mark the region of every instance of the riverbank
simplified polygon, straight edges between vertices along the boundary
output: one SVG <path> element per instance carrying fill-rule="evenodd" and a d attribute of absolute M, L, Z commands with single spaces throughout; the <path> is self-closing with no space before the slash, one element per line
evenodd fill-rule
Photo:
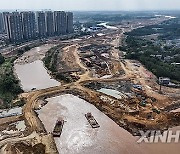
<path fill-rule="evenodd" d="M 61 84 L 57 81 L 51 78 L 48 71 L 45 67 L 42 60 L 45 56 L 47 51 L 48 51 L 56 45 L 53 44 L 47 44 L 37 47 L 33 48 L 30 50 L 26 52 L 14 62 L 14 72 L 19 79 L 21 84 L 22 89 L 27 92 L 32 90 L 36 90 L 43 89 L 51 87 L 60 85 Z"/>
<path fill-rule="evenodd" d="M 14 62 L 15 58 L 11 57 L 13 58 L 6 58 L 4 63 L 0 65 L 0 108 L 9 108 L 14 106 L 16 104 L 13 104 L 13 100 L 17 99 L 19 94 L 23 92 L 23 91 L 19 85 L 19 81 L 15 76 L 13 72 Z"/>
<path fill-rule="evenodd" d="M 53 97 L 47 99 L 48 104 L 43 107 L 38 113 L 41 120 L 45 126 L 45 127 L 48 132 L 52 132 L 56 121 L 59 116 L 66 121 L 63 127 L 63 130 L 60 138 L 55 138 L 55 140 L 59 153 L 67 154 L 82 153 L 86 154 L 91 153 L 117 153 L 121 154 L 128 153 L 132 153 L 136 151 L 135 153 L 143 154 L 146 153 L 144 149 L 140 148 L 140 147 L 136 142 L 135 138 L 130 134 L 126 131 L 120 127 L 91 104 L 83 100 L 78 97 L 71 94 L 63 94 L 65 95 L 60 95 Z M 96 129 L 92 129 L 84 115 L 90 111 L 97 121 L 99 123 L 100 127 Z M 118 150 L 121 149 L 121 151 Z"/>
<path fill-rule="evenodd" d="M 97 37 L 85 38 L 74 43 L 70 40 L 63 49 L 58 58 L 60 69 L 65 69 L 65 71 L 79 67 L 84 71 L 72 73 L 80 78 L 71 83 L 46 88 L 29 92 L 23 97 L 26 99 L 26 103 L 23 109 L 23 114 L 25 122 L 28 127 L 28 136 L 20 138 L 10 138 L 4 142 L 0 142 L 2 145 L 9 146 L 9 141 L 12 145 L 12 140 L 17 143 L 13 147 L 21 145 L 25 147 L 23 150 L 32 150 L 34 143 L 41 143 L 46 146 L 46 153 L 54 154 L 54 148 L 56 145 L 60 153 L 103 153 L 121 154 L 128 153 L 151 153 L 153 147 L 146 148 L 136 143 L 137 138 L 132 135 L 138 135 L 139 130 L 164 130 L 180 124 L 179 120 L 180 114 L 166 113 L 158 109 L 160 102 L 146 94 L 147 91 L 139 91 L 128 82 L 123 80 L 128 80 L 133 81 L 132 84 L 142 84 L 144 89 L 146 88 L 146 84 L 138 80 L 145 81 L 143 77 L 146 75 L 138 76 L 140 72 L 132 72 L 138 68 L 131 67 L 131 62 L 126 63 L 121 61 L 117 50 L 113 48 L 106 48 L 108 43 L 112 44 L 116 41 L 112 40 L 120 35 L 118 31 L 111 32 L 102 37 Z M 85 54 L 89 52 L 89 50 L 94 51 L 90 62 L 97 67 L 89 67 L 82 59 L 79 47 L 97 43 L 99 41 L 99 45 L 94 49 L 90 48 L 84 50 Z M 51 134 L 54 124 L 59 116 L 66 120 L 61 137 L 54 140 Z M 100 128 L 96 129 L 91 128 L 84 115 L 86 112 L 91 112 L 100 125 Z M 103 70 L 101 66 L 104 66 L 104 70 L 109 72 L 103 75 L 107 75 L 114 70 L 114 76 L 110 78 L 104 79 L 92 76 L 92 72 L 97 70 Z M 94 82 L 102 81 L 100 88 L 112 89 L 113 87 L 115 91 L 97 91 L 99 87 L 93 89 L 83 85 L 90 82 Z M 131 94 L 133 89 L 135 96 L 134 98 L 125 99 L 130 91 Z M 122 97 L 117 99 L 116 97 L 116 91 L 119 91 Z M 114 68 L 114 63 L 112 61 L 117 63 L 119 67 Z M 68 69 L 60 67 L 64 64 L 66 64 Z M 141 65 L 139 70 L 145 70 L 145 68 Z M 179 152 L 178 149 L 179 145 L 177 145 L 175 152 Z M 42 140 L 48 136 L 50 136 L 46 141 Z M 39 103 L 39 100 L 46 100 L 42 103 Z M 109 66 L 108 64 L 102 62 L 105 61 L 109 61 Z M 123 68 L 124 74 L 119 73 Z M 43 152 L 45 146 L 41 146 Z M 103 43 L 104 41 L 104 46 L 99 48 Z M 101 55 L 106 55 L 109 53 L 108 57 Z M 53 144 L 49 146 L 49 141 Z M 158 94 L 159 98 L 163 95 Z M 170 148 L 166 151 L 171 152 Z M 99 52 L 103 52 L 100 56 Z M 32 71 L 29 67 L 28 71 Z M 29 79 L 29 75 L 25 77 Z M 125 84 L 125 88 L 121 86 Z M 22 140 L 24 144 L 20 144 Z M 28 142 L 30 146 L 26 146 Z M 110 83 L 114 80 L 113 84 Z"/>

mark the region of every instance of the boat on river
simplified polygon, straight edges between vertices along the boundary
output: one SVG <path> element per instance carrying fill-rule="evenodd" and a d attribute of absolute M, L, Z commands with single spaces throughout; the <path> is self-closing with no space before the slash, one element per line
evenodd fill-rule
<path fill-rule="evenodd" d="M 64 120 L 60 119 L 58 119 L 55 125 L 54 129 L 52 133 L 53 137 L 60 137 L 63 127 L 64 123 Z"/>
<path fill-rule="evenodd" d="M 93 117 L 91 113 L 87 113 L 86 115 L 85 113 L 85 116 L 88 121 L 92 127 L 92 128 L 96 128 L 100 127 L 100 126 L 94 117 L 94 115 Z"/>

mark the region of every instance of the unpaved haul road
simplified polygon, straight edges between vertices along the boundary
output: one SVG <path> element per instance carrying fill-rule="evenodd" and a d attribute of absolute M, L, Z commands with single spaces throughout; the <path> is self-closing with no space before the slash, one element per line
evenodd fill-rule
<path fill-rule="evenodd" d="M 63 85 L 45 89 L 32 92 L 28 93 L 27 97 L 26 95 L 26 100 L 27 102 L 24 107 L 23 112 L 25 119 L 30 128 L 31 132 L 32 132 L 36 131 L 39 135 L 41 133 L 45 134 L 47 133 L 42 122 L 40 120 L 36 113 L 34 112 L 34 108 L 37 101 L 39 99 L 42 97 L 48 97 L 61 93 L 66 93 L 66 91 L 70 90 L 74 90 L 74 88 L 81 90 L 85 90 L 87 94 L 88 92 L 91 94 L 93 94 L 94 93 L 90 90 L 81 86 L 81 83 L 89 81 L 100 81 L 107 82 L 116 81 L 120 79 L 132 78 L 136 78 L 138 76 L 135 76 L 133 71 L 131 71 L 131 68 L 121 62 L 122 69 L 125 71 L 125 75 L 117 78 L 109 79 L 99 79 L 90 77 L 90 73 L 91 73 L 82 63 L 78 54 L 77 47 L 77 43 L 69 46 L 67 46 L 67 50 L 73 50 L 69 53 L 73 53 L 74 58 L 75 56 L 75 61 L 77 65 L 78 65 L 85 71 L 84 74 L 80 75 L 80 79 L 77 82 L 69 84 L 63 86 Z M 55 152 L 53 150 L 55 149 L 52 149 L 53 153 L 58 153 L 57 151 Z M 143 84 L 146 82 L 142 82 Z M 117 51 L 118 50 L 114 51 L 117 52 Z M 48 148 L 51 149 L 51 147 Z"/>

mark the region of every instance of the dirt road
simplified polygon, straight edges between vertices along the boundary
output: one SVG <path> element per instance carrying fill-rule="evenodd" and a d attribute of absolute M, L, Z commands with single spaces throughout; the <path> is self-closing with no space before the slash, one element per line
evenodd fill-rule
<path fill-rule="evenodd" d="M 36 104 L 39 99 L 44 98 L 50 97 L 59 94 L 72 92 L 80 94 L 80 96 L 86 99 L 91 103 L 97 107 L 103 112 L 113 119 L 117 124 L 122 125 L 121 121 L 123 116 L 122 113 L 125 114 L 125 111 L 122 112 L 121 105 L 122 107 L 122 100 L 121 102 L 114 98 L 110 98 L 116 102 L 114 106 L 103 102 L 99 97 L 100 95 L 98 92 L 91 90 L 83 86 L 84 83 L 89 82 L 97 81 L 102 82 L 111 82 L 115 81 L 128 79 L 132 80 L 136 84 L 141 84 L 143 87 L 147 95 L 155 98 L 162 101 L 169 101 L 168 97 L 158 93 L 158 86 L 152 73 L 148 72 L 140 63 L 140 67 L 134 66 L 133 62 L 129 60 L 120 60 L 120 55 L 119 50 L 114 48 L 108 61 L 116 62 L 120 63 L 121 68 L 124 72 L 124 74 L 117 77 L 105 79 L 98 78 L 92 77 L 90 69 L 83 64 L 80 58 L 78 51 L 79 45 L 82 41 L 73 43 L 72 42 L 63 49 L 64 54 L 63 55 L 63 61 L 67 63 L 69 67 L 76 68 L 80 68 L 83 73 L 79 75 L 80 79 L 77 81 L 72 83 L 59 86 L 31 92 L 24 96 L 26 100 L 26 103 L 23 110 L 23 114 L 26 122 L 30 129 L 29 131 L 31 135 L 31 133 L 36 132 L 38 135 L 47 136 L 48 134 L 45 129 L 43 124 L 40 120 L 37 114 L 34 110 Z M 94 41 L 105 42 L 110 43 L 112 45 L 117 47 L 120 43 L 118 37 L 122 36 L 118 30 L 115 34 L 117 33 L 115 39 L 116 40 L 112 39 L 112 34 L 108 34 L 108 38 L 102 37 L 102 39 L 98 38 L 97 39 L 92 38 L 88 40 L 83 40 L 83 43 L 90 43 Z M 46 144 L 48 148 L 48 153 L 59 153 L 55 149 L 55 144 L 53 140 L 51 144 Z M 132 120 L 132 122 L 139 122 L 138 116 L 132 116 L 128 114 L 125 118 Z M 149 124 L 153 124 L 157 122 L 149 122 L 149 123 L 145 120 L 141 120 L 142 125 L 148 123 Z M 114 67 L 113 72 L 119 71 L 119 67 Z M 22 138 L 22 140 L 33 137 L 30 135 L 25 138 Z M 6 141 L 2 143 L 4 144 L 10 141 L 10 138 Z M 44 141 L 52 140 L 51 136 L 50 138 Z M 35 138 L 40 139 L 36 135 Z M 14 141 L 18 141 L 17 137 Z M 129 108 L 127 105 L 127 112 Z M 159 119 L 162 120 L 163 118 L 160 117 Z M 130 127 L 129 125 L 125 128 Z M 111 73 L 110 66 L 109 68 Z M 102 107 L 101 105 L 105 105 Z"/>

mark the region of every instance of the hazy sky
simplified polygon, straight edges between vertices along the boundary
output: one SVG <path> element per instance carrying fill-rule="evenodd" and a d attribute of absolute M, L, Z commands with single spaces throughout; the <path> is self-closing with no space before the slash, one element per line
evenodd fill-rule
<path fill-rule="evenodd" d="M 114 10 L 120 10 L 118 11 L 125 10 L 174 10 L 172 9 L 180 10 L 180 0 L 0 0 L 0 9 L 36 9 L 34 10 L 41 9 L 64 10 Z"/>

